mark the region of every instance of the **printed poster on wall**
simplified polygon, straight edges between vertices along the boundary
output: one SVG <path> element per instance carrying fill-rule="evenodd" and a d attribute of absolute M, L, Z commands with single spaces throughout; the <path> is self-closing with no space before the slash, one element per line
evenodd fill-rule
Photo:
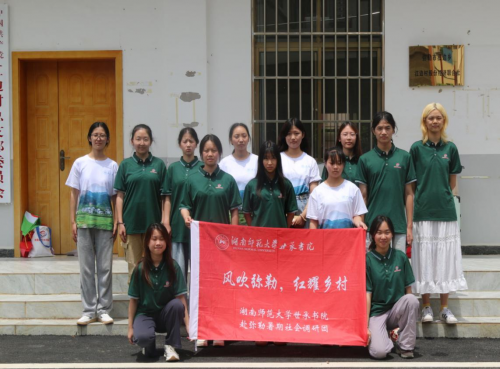
<path fill-rule="evenodd" d="M 11 173 L 10 120 L 10 57 L 9 44 L 8 21 L 8 5 L 4 4 L 0 4 L 0 203 L 11 203 Z"/>
<path fill-rule="evenodd" d="M 360 229 L 316 230 L 266 228 L 226 225 L 194 221 L 191 225 L 191 248 L 190 335 L 191 339 L 289 342 L 365 346 L 367 341 L 365 248 L 366 231 Z"/>

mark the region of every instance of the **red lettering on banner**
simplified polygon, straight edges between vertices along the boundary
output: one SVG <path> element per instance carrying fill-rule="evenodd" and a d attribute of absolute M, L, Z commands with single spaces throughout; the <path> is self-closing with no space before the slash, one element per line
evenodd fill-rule
<path fill-rule="evenodd" d="M 366 232 L 360 229 L 320 230 L 283 229 L 232 226 L 194 221 L 192 228 L 192 245 L 193 259 L 197 264 L 192 266 L 191 321 L 198 323 L 189 330 L 193 338 L 207 339 L 317 343 L 365 346 L 367 339 L 365 249 Z M 220 248 L 215 240 L 227 239 L 228 248 Z"/>

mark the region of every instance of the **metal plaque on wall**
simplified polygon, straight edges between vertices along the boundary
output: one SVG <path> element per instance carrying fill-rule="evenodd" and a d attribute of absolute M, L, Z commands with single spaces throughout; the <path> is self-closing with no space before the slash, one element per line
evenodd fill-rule
<path fill-rule="evenodd" d="M 464 45 L 433 45 L 429 46 L 409 46 L 409 86 L 460 86 L 464 86 Z"/>

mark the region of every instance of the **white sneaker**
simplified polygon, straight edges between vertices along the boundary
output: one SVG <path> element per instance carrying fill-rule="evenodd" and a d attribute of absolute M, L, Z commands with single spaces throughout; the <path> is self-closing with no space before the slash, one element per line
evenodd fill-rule
<path fill-rule="evenodd" d="M 165 351 L 164 355 L 166 359 L 167 362 L 174 361 L 179 361 L 180 359 L 178 354 L 175 349 L 171 346 L 169 345 L 165 345 L 164 347 Z"/>
<path fill-rule="evenodd" d="M 440 313 L 440 316 L 442 320 L 443 320 L 448 324 L 456 324 L 458 321 L 456 317 L 454 315 L 449 308 L 445 307 Z"/>
<path fill-rule="evenodd" d="M 84 326 L 88 325 L 89 324 L 97 321 L 98 320 L 94 317 L 90 317 L 85 315 L 78 319 L 77 321 L 77 325 Z"/>
<path fill-rule="evenodd" d="M 431 307 L 425 307 L 422 311 L 422 317 L 421 321 L 422 323 L 433 322 L 433 312 Z"/>
<path fill-rule="evenodd" d="M 107 314 L 104 313 L 99 316 L 98 321 L 105 325 L 109 324 L 113 324 L 114 322 L 113 318 L 112 318 Z"/>
<path fill-rule="evenodd" d="M 214 340 L 213 342 L 213 346 L 218 346 L 223 347 L 225 344 L 224 340 Z"/>
<path fill-rule="evenodd" d="M 208 345 L 208 341 L 203 339 L 198 339 L 196 343 L 197 347 L 207 347 Z"/>

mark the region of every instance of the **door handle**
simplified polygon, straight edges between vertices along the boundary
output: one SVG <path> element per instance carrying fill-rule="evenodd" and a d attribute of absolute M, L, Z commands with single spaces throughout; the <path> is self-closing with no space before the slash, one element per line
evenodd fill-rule
<path fill-rule="evenodd" d="M 60 161 L 60 170 L 63 171 L 64 171 L 65 167 L 65 159 L 70 159 L 70 157 L 66 157 L 65 155 L 65 151 L 64 150 L 60 150 L 59 163 Z"/>

